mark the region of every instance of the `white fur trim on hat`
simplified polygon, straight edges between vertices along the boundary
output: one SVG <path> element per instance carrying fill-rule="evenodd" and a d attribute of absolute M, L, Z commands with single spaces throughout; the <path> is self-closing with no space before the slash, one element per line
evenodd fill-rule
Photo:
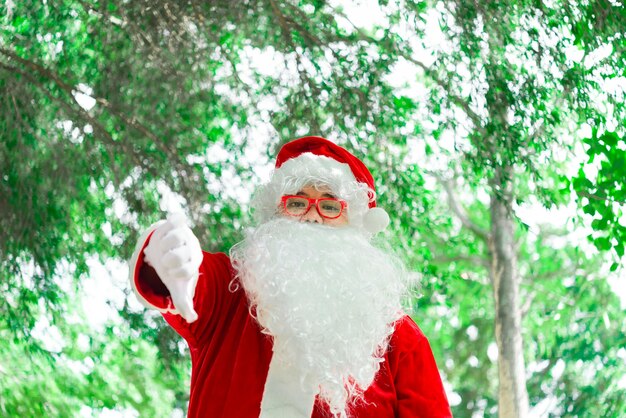
<path fill-rule="evenodd" d="M 388 225 L 390 223 L 390 219 L 388 213 L 383 209 L 379 207 L 375 207 L 368 210 L 363 219 L 363 227 L 373 234 L 383 231 Z"/>
<path fill-rule="evenodd" d="M 307 152 L 284 162 L 279 168 L 275 169 L 274 175 L 279 175 L 285 177 L 310 177 L 329 180 L 333 180 L 338 183 L 356 181 L 355 177 L 347 163 L 342 163 L 332 158 Z"/>

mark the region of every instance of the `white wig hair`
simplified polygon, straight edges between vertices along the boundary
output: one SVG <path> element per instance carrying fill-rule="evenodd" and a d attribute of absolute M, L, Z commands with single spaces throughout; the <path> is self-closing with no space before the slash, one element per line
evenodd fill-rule
<path fill-rule="evenodd" d="M 350 225 L 362 229 L 364 217 L 369 210 L 369 203 L 375 200 L 376 193 L 366 184 L 357 181 L 348 164 L 342 163 L 328 157 L 307 152 L 284 162 L 280 167 L 275 169 L 269 182 L 259 187 L 253 196 L 251 204 L 255 221 L 260 224 L 274 217 L 283 195 L 294 194 L 300 191 L 304 186 L 312 186 L 318 188 L 326 186 L 336 197 L 347 201 L 347 215 Z"/>

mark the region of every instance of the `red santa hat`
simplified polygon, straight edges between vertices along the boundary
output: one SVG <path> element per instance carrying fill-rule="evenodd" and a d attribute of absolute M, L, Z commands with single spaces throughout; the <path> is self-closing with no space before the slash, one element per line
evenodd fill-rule
<path fill-rule="evenodd" d="M 292 141 L 284 145 L 280 150 L 276 159 L 276 171 L 291 172 L 295 175 L 297 171 L 295 167 L 305 165 L 321 170 L 332 170 L 336 175 L 346 182 L 356 182 L 365 184 L 371 192 L 375 192 L 375 185 L 373 177 L 368 169 L 362 161 L 345 149 L 324 138 L 315 136 L 307 136 Z M 371 198 L 368 203 L 369 209 L 365 214 L 362 221 L 365 228 L 373 234 L 384 230 L 389 223 L 389 217 L 384 209 L 376 207 L 375 198 Z"/>

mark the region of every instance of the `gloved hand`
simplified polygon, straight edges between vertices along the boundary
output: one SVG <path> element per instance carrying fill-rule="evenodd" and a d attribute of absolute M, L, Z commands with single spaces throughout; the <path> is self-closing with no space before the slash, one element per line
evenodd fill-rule
<path fill-rule="evenodd" d="M 189 323 L 194 322 L 198 317 L 193 306 L 193 298 L 198 277 L 198 270 L 203 258 L 201 248 L 198 240 L 186 223 L 184 215 L 180 214 L 173 214 L 166 221 L 157 227 L 144 251 L 146 262 L 154 268 L 162 281 L 170 292 L 175 307 L 180 315 Z"/>

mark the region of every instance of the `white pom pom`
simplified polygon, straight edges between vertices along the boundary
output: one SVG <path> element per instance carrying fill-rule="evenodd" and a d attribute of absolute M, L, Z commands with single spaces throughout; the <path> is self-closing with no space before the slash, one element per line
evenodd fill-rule
<path fill-rule="evenodd" d="M 364 228 L 370 232 L 374 234 L 383 231 L 388 225 L 390 221 L 389 215 L 387 213 L 384 209 L 378 207 L 374 207 L 369 210 L 364 216 L 363 223 Z"/>

